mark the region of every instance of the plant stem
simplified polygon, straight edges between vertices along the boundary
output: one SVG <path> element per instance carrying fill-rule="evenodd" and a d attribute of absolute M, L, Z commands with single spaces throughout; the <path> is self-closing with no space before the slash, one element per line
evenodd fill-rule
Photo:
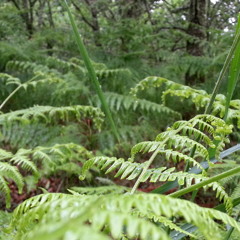
<path fill-rule="evenodd" d="M 188 172 L 190 167 L 190 162 L 188 159 L 187 161 L 183 172 Z M 191 158 L 193 158 L 194 155 L 196 150 L 196 146 L 195 144 L 191 150 L 190 155 Z M 178 190 L 182 189 L 184 187 L 181 185 L 179 185 Z M 199 138 L 196 140 L 199 141 Z"/>
<path fill-rule="evenodd" d="M 211 110 L 212 106 L 218 92 L 221 85 L 223 81 L 223 78 L 231 61 L 233 55 L 238 44 L 240 40 L 240 32 L 239 32 L 234 39 L 234 41 L 228 54 L 226 60 L 225 59 L 224 65 L 220 73 L 217 81 L 213 91 L 212 95 L 205 111 L 205 114 L 209 114 Z"/>
<path fill-rule="evenodd" d="M 22 84 L 20 84 L 17 88 L 13 90 L 14 91 L 10 93 L 12 94 L 9 94 L 7 98 L 4 100 L 0 106 L 0 110 L 4 107 L 7 102 L 16 94 L 16 91 L 17 93 L 19 89 L 25 84 L 30 82 L 34 80 L 38 77 L 40 76 L 37 76 L 39 75 L 35 76 L 31 79 Z"/>
<path fill-rule="evenodd" d="M 3 107 L 11 98 L 22 86 L 23 85 L 19 85 L 12 93 L 8 95 L 8 97 L 4 100 L 0 106 L 0 111 Z"/>
<path fill-rule="evenodd" d="M 187 193 L 191 192 L 200 188 L 216 181 L 218 181 L 222 179 L 240 172 L 240 167 L 236 167 L 238 168 L 235 168 L 225 172 L 212 177 L 199 183 L 183 189 L 178 191 L 171 194 L 168 195 L 175 198 L 176 198 L 181 196 Z"/>
<path fill-rule="evenodd" d="M 134 193 L 138 187 L 140 183 L 142 178 L 148 169 L 149 167 L 152 163 L 156 156 L 157 156 L 159 149 L 157 148 L 152 155 L 148 161 L 146 165 L 142 171 L 139 177 L 135 183 L 130 193 L 130 194 L 134 194 Z"/>
<path fill-rule="evenodd" d="M 103 108 L 104 111 L 111 127 L 113 133 L 118 141 L 120 140 L 120 137 L 114 122 L 110 111 L 101 88 L 100 84 L 98 80 L 94 69 L 87 51 L 85 47 L 82 39 L 80 34 L 79 33 L 74 19 L 69 8 L 66 0 L 62 1 L 64 6 L 67 11 L 69 18 L 74 34 L 77 45 L 77 46 L 82 57 L 89 74 L 90 78 L 91 79 L 96 90 L 98 96 L 102 104 Z"/>
<path fill-rule="evenodd" d="M 138 187 L 140 183 L 142 178 L 146 172 L 149 167 L 150 166 L 157 155 L 159 150 L 159 146 L 153 153 L 152 156 L 151 156 L 143 170 L 135 183 L 130 193 L 131 194 L 133 194 L 136 190 Z M 190 123 L 190 121 L 187 122 L 179 128 L 173 131 L 174 134 L 176 134 L 182 130 L 186 125 Z M 169 136 L 165 138 L 162 142 L 162 146 L 168 141 L 169 137 Z M 195 117 L 190 120 L 192 121 L 196 118 L 198 118 L 198 116 Z"/>

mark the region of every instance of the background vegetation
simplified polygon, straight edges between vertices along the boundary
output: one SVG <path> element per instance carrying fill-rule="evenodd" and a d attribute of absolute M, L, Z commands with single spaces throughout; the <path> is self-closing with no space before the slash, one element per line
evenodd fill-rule
<path fill-rule="evenodd" d="M 240 1 L 184 0 L 157 1 L 153 0 L 74 0 L 68 1 L 69 7 L 90 57 L 90 62 L 100 84 L 100 89 L 96 89 L 96 85 L 83 56 L 79 52 L 66 7 L 61 0 L 2 0 L 0 6 L 0 202 L 0 239 L 200 239 L 239 239 L 239 171 L 225 172 L 239 166 L 239 160 L 240 96 L 239 72 L 240 44 L 236 44 L 236 49 L 229 70 L 223 77 L 223 81 L 208 115 L 204 114 L 214 87 L 234 39 L 238 37 L 240 26 L 238 22 Z M 98 93 L 101 89 L 108 107 L 117 130 L 112 130 L 104 103 Z M 185 200 L 175 198 L 182 196 L 181 191 L 196 184 L 203 184 L 184 193 Z"/>

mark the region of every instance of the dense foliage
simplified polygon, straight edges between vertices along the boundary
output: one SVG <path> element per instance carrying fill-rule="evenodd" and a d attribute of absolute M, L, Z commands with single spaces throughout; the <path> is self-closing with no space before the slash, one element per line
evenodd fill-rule
<path fill-rule="evenodd" d="M 69 1 L 45 0 L 2 0 L 0 7 L 0 239 L 37 239 L 42 240 L 73 239 L 123 239 L 240 239 L 239 211 L 240 175 L 239 156 L 240 100 L 239 90 L 240 34 L 239 1 L 173 0 L 166 1 L 144 0 L 97 0 Z"/>

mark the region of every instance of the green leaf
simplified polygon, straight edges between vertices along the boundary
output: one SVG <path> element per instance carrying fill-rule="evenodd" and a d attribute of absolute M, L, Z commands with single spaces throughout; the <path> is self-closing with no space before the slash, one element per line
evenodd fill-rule
<path fill-rule="evenodd" d="M 229 77 L 228 79 L 227 92 L 225 110 L 225 114 L 224 119 L 227 120 L 229 107 L 230 106 L 230 102 L 234 91 L 238 80 L 239 79 L 240 69 L 240 43 L 239 41 L 235 50 L 234 54 L 230 67 Z M 240 32 L 240 13 L 238 17 L 238 22 L 236 30 L 236 37 Z"/>

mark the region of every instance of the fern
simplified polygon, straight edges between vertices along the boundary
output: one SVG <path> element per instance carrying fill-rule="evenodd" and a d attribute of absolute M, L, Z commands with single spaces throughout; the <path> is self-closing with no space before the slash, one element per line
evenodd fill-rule
<path fill-rule="evenodd" d="M 10 206 L 10 202 L 11 198 L 10 193 L 10 189 L 7 183 L 8 178 L 9 179 L 12 179 L 16 184 L 20 193 L 22 192 L 23 186 L 24 184 L 22 175 L 20 174 L 18 169 L 16 167 L 4 162 L 1 162 L 0 160 L 0 192 L 4 193 L 5 198 L 6 206 L 8 209 Z"/>
<path fill-rule="evenodd" d="M 93 157 L 93 154 L 82 146 L 71 143 L 66 144 L 55 144 L 54 146 L 48 147 L 37 146 L 36 148 L 30 149 L 20 149 L 14 154 L 10 152 L 0 149 L 0 160 L 4 161 L 8 161 L 18 165 L 21 165 L 24 169 L 29 170 L 35 173 L 39 172 L 38 171 L 33 161 L 36 163 L 38 161 L 45 162 L 49 166 L 54 166 L 68 162 L 72 160 L 81 161 Z"/>
<path fill-rule="evenodd" d="M 67 143 L 69 144 L 55 144 L 54 146 L 50 147 L 41 147 L 39 146 L 32 150 L 33 160 L 38 160 L 45 161 L 51 164 L 51 163 L 55 165 L 69 161 L 73 159 L 77 161 L 79 161 L 91 158 L 93 155 L 92 153 L 83 147 L 83 146 L 71 143 Z"/>
<path fill-rule="evenodd" d="M 162 101 L 163 105 L 168 105 L 167 98 L 170 97 L 178 97 L 182 103 L 184 99 L 186 99 L 193 103 L 198 111 L 202 110 L 210 101 L 210 95 L 206 91 L 194 89 L 190 87 L 173 82 L 164 78 L 158 77 L 147 77 L 138 83 L 135 87 L 131 89 L 131 95 L 137 96 L 140 92 L 150 88 L 158 88 L 163 87 L 164 89 L 162 93 Z M 221 118 L 223 118 L 225 113 L 225 106 L 226 98 L 223 94 L 218 94 L 214 103 L 213 106 L 212 114 Z M 236 119 L 238 128 L 240 125 L 239 118 L 240 104 L 240 100 L 231 100 L 230 105 L 229 114 L 227 122 L 232 124 Z"/>
<path fill-rule="evenodd" d="M 114 93 L 106 93 L 106 99 L 111 109 L 119 111 L 121 109 L 128 111 L 129 109 L 133 109 L 133 111 L 137 111 L 138 109 L 142 111 L 151 112 L 162 114 L 166 114 L 177 118 L 180 118 L 181 115 L 179 113 L 172 110 L 162 105 L 157 104 L 143 99 L 138 99 L 130 96 L 122 95 Z"/>
<path fill-rule="evenodd" d="M 188 186 L 192 184 L 192 180 L 194 179 L 195 183 L 200 182 L 206 179 L 206 172 L 194 158 L 200 158 L 209 160 L 209 156 L 207 148 L 216 148 L 216 158 L 219 154 L 219 149 L 224 145 L 227 140 L 226 136 L 231 132 L 231 128 L 222 120 L 210 115 L 197 115 L 196 117 L 188 121 L 184 121 L 176 122 L 173 127 L 162 133 L 157 136 L 156 141 L 152 141 L 139 143 L 132 148 L 131 157 L 128 161 L 121 159 L 105 157 L 96 157 L 87 161 L 83 166 L 81 179 L 84 179 L 87 172 L 94 165 L 103 170 L 107 169 L 106 174 L 115 171 L 117 168 L 118 170 L 114 177 L 121 177 L 121 179 L 125 179 L 132 180 L 138 178 L 142 182 L 149 180 L 150 182 L 165 181 L 173 181 L 177 179 L 180 186 L 184 184 Z M 148 169 L 144 172 L 150 161 L 151 160 L 141 163 L 133 162 L 137 153 L 146 153 L 151 152 L 161 154 L 167 161 L 171 160 L 177 162 L 184 161 L 203 170 L 202 171 L 203 175 L 197 175 L 184 172 L 174 172 L 175 168 L 168 169 L 165 167 Z M 217 197 L 224 200 L 227 209 L 231 211 L 231 200 L 221 186 L 217 182 L 209 185 L 211 187 L 217 192 Z M 193 146 L 195 146 L 196 150 L 193 156 L 191 157 L 186 154 L 190 151 Z M 212 132 L 207 135 L 205 134 L 203 126 L 209 126 Z M 213 143 L 213 139 L 217 139 L 220 141 L 220 145 L 216 146 Z M 188 136 L 179 135 L 182 133 Z"/>
<path fill-rule="evenodd" d="M 11 220 L 11 213 L 10 213 L 6 211 L 0 211 L 0 239 L 3 239 L 8 240 L 13 239 L 14 235 L 14 233 L 9 233 L 11 234 L 7 233 L 9 234 L 3 232 L 2 229 L 4 227 L 6 228 L 9 224 L 9 223 Z"/>
<path fill-rule="evenodd" d="M 83 62 L 80 60 L 76 58 L 72 58 L 67 61 L 54 57 L 48 57 L 46 60 L 46 65 L 42 65 L 34 62 L 20 61 L 9 61 L 7 64 L 7 69 L 10 70 L 15 70 L 25 73 L 34 73 L 39 72 L 50 73 L 54 73 L 56 74 L 60 72 L 67 73 L 71 71 L 75 71 L 77 75 L 78 74 L 80 73 L 82 77 L 87 77 L 87 71 Z M 97 77 L 101 80 L 103 80 L 107 78 L 117 78 L 122 75 L 129 75 L 131 74 L 129 70 L 127 69 L 122 68 L 116 69 L 107 69 L 106 65 L 100 63 L 96 63 L 92 61 L 92 63 L 95 69 Z"/>
<path fill-rule="evenodd" d="M 136 211 L 135 213 L 133 210 L 133 215 L 150 219 L 154 222 L 156 223 L 160 223 L 166 227 L 172 230 L 174 230 L 180 233 L 182 233 L 193 238 L 196 238 L 196 236 L 184 230 L 180 227 L 178 226 L 166 217 L 160 216 L 157 215 L 152 212 L 146 214 L 140 213 Z"/>
<path fill-rule="evenodd" d="M 130 191 L 130 189 L 126 187 L 115 185 L 111 185 L 107 186 L 91 187 L 72 187 L 69 191 L 74 194 L 75 193 L 89 195 L 98 195 L 115 194 L 122 194 Z"/>
<path fill-rule="evenodd" d="M 88 118 L 93 118 L 93 123 L 97 129 L 100 129 L 103 121 L 103 113 L 99 109 L 89 106 L 82 106 L 78 105 L 76 106 L 62 107 L 40 106 L 36 106 L 26 109 L 15 111 L 8 113 L 0 115 L 0 123 L 1 125 L 8 121 L 8 122 L 17 121 L 23 123 L 39 122 L 50 123 L 55 123 L 59 121 L 63 121 L 66 122 L 71 121 L 75 121 L 79 122 L 81 119 Z"/>
<path fill-rule="evenodd" d="M 6 66 L 7 70 L 13 70 L 18 71 L 24 73 L 34 73 L 38 72 L 49 73 L 50 71 L 50 70 L 47 66 L 38 64 L 33 62 L 23 61 L 9 61 Z"/>
<path fill-rule="evenodd" d="M 28 148 L 33 148 L 39 145 L 45 145 L 58 136 L 61 136 L 64 132 L 61 125 L 55 126 L 46 126 L 46 124 L 42 123 L 33 123 L 25 125 L 18 122 L 6 122 L 1 125 L 1 134 L 0 141 L 3 146 L 7 144 L 11 146 L 11 149 Z"/>
<path fill-rule="evenodd" d="M 82 174 L 80 177 L 81 180 L 84 180 L 87 172 L 91 167 L 96 166 L 100 169 L 104 171 L 107 167 L 105 174 L 115 171 L 117 168 L 118 170 L 114 177 L 119 177 L 122 179 L 133 180 L 138 178 L 142 172 L 146 164 L 144 163 L 133 163 L 129 161 L 125 161 L 122 159 L 111 158 L 105 157 L 95 157 L 95 158 L 88 160 L 84 165 L 82 169 Z M 192 174 L 180 171 L 178 172 L 174 172 L 175 168 L 171 168 L 167 169 L 165 166 L 160 168 L 154 168 L 148 169 L 141 179 L 141 182 L 145 182 L 147 181 L 154 182 L 158 182 L 173 181 L 178 180 L 178 185 L 184 185 L 188 186 L 192 185 L 192 182 L 198 183 L 207 179 L 206 177 L 200 175 Z M 221 201 L 223 198 L 227 210 L 231 212 L 232 206 L 231 200 L 221 185 L 217 183 L 213 183 L 208 185 L 205 189 L 208 187 L 214 188 L 212 189 L 216 191 L 216 195 Z"/>
<path fill-rule="evenodd" d="M 2 79 L 4 81 L 6 85 L 14 84 L 20 86 L 20 85 L 26 90 L 29 86 L 36 87 L 40 82 L 40 84 L 51 83 L 58 83 L 62 81 L 62 79 L 56 77 L 55 75 L 51 74 L 46 74 L 40 71 L 36 72 L 35 72 L 34 76 L 31 80 L 24 83 L 21 83 L 21 80 L 8 74 L 2 73 L 0 73 L 0 79 Z"/>
<path fill-rule="evenodd" d="M 41 147 L 39 146 L 33 149 L 20 149 L 14 154 L 10 152 L 0 148 L 0 192 L 3 192 L 5 194 L 6 204 L 7 207 L 10 207 L 10 190 L 7 184 L 7 179 L 11 179 L 17 184 L 20 194 L 22 191 L 24 183 L 23 178 L 16 166 L 20 167 L 25 170 L 33 173 L 37 177 L 39 177 L 40 169 L 37 168 L 37 161 L 43 163 L 42 165 L 48 168 L 54 168 L 59 170 L 60 165 L 63 165 L 70 162 L 76 161 L 75 168 L 77 168 L 78 166 L 77 162 L 84 161 L 87 159 L 94 157 L 92 153 L 80 145 L 74 144 L 68 143 L 70 144 L 57 144 L 51 147 Z M 79 166 L 79 172 L 81 168 Z"/>
<path fill-rule="evenodd" d="M 182 217 L 189 223 L 196 225 L 201 233 L 208 239 L 216 238 L 220 240 L 221 234 L 218 225 L 213 219 L 219 220 L 234 227 L 240 232 L 240 228 L 237 222 L 227 215 L 215 210 L 202 208 L 188 201 L 176 199 L 161 195 L 149 194 L 121 195 L 92 196 L 78 195 L 54 194 L 44 194 L 32 198 L 19 205 L 14 211 L 11 224 L 7 231 L 16 230 L 16 239 L 31 239 L 34 235 L 34 239 L 40 239 L 44 236 L 45 239 L 53 239 L 53 236 L 66 237 L 68 233 L 72 233 L 74 237 L 80 237 L 81 231 L 74 231 L 88 226 L 94 233 L 103 234 L 107 237 L 110 233 L 115 240 L 125 235 L 130 238 L 137 237 L 141 239 L 170 239 L 160 226 L 156 227 L 152 222 L 153 217 L 156 221 L 161 221 L 173 226 L 167 218 L 165 221 L 164 217 L 168 218 L 175 217 L 175 218 Z M 138 216 L 145 216 L 143 218 Z"/>
<path fill-rule="evenodd" d="M 153 87 L 154 88 L 158 88 L 162 86 L 165 86 L 168 90 L 169 88 L 174 89 L 178 89 L 182 87 L 183 88 L 189 88 L 186 86 L 184 86 L 180 84 L 176 83 L 165 78 L 157 77 L 147 77 L 139 82 L 135 87 L 131 89 L 130 93 L 135 96 L 137 96 L 137 95 L 140 91 L 144 91 L 145 89 Z"/>
<path fill-rule="evenodd" d="M 1 84 L 4 83 L 5 85 L 14 84 L 19 85 L 21 84 L 21 80 L 18 78 L 17 78 L 5 73 L 0 73 Z M 4 90 L 2 89 L 1 89 L 2 91 Z"/>

